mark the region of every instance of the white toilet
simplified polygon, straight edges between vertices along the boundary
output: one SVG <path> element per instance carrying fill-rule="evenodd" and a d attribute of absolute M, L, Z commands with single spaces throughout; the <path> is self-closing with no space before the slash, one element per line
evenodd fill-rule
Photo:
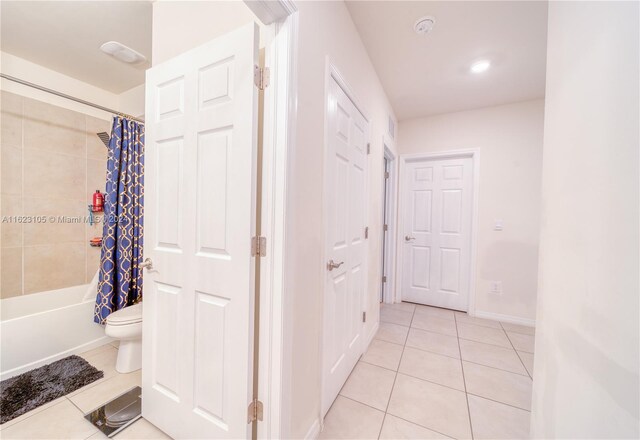
<path fill-rule="evenodd" d="M 107 336 L 120 340 L 116 365 L 116 370 L 120 373 L 127 373 L 132 372 L 141 368 L 142 360 L 142 302 L 126 307 L 111 314 L 107 317 L 105 331 Z"/>

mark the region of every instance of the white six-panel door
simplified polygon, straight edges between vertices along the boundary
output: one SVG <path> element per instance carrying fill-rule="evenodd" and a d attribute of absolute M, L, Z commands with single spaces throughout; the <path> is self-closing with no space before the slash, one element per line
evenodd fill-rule
<path fill-rule="evenodd" d="M 252 24 L 180 55 L 148 70 L 146 84 L 145 256 L 153 260 L 153 269 L 145 271 L 143 310 L 143 416 L 174 438 L 248 438 L 251 425 L 247 425 L 247 407 L 252 398 L 254 295 L 254 265 L 251 253 L 251 238 L 255 230 L 257 92 L 252 78 L 258 55 L 258 27 Z"/>
<path fill-rule="evenodd" d="M 408 162 L 404 168 L 403 237 L 402 299 L 406 301 L 465 311 L 468 305 L 471 245 L 472 183 L 472 158 L 461 158 Z"/>
<path fill-rule="evenodd" d="M 362 320 L 364 291 L 366 279 L 365 254 L 366 185 L 368 123 L 339 85 L 331 78 L 329 85 L 327 153 L 325 167 L 325 204 L 327 224 L 326 239 L 326 287 L 324 303 L 323 370 L 323 415 L 327 412 L 362 353 Z M 332 261 L 337 268 L 328 266 Z"/>

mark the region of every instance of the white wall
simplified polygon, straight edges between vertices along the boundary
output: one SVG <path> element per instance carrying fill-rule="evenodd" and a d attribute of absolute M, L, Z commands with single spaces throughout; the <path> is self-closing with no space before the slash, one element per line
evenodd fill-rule
<path fill-rule="evenodd" d="M 495 314 L 513 317 L 532 324 L 535 318 L 536 302 L 541 168 L 543 132 L 544 100 L 524 102 L 402 121 L 399 125 L 398 148 L 401 154 L 436 152 L 475 148 L 480 150 L 477 256 L 475 312 Z M 490 293 L 492 280 L 503 281 L 503 294 Z M 493 230 L 495 219 L 503 219 L 505 229 L 499 232 Z"/>
<path fill-rule="evenodd" d="M 153 65 L 157 65 L 190 49 L 198 46 L 251 22 L 261 23 L 243 1 L 188 1 L 160 0 L 153 3 L 153 22 L 152 57 Z"/>
<path fill-rule="evenodd" d="M 135 116 L 144 117 L 145 109 L 145 84 L 144 83 L 118 95 L 118 105 L 117 109 L 121 112 Z"/>
<path fill-rule="evenodd" d="M 109 108 L 137 116 L 144 115 L 144 84 L 121 94 L 116 94 L 68 76 L 40 65 L 5 52 L 0 52 L 0 64 L 2 73 L 45 87 Z M 77 102 L 7 80 L 1 78 L 0 89 L 23 96 L 102 119 L 110 119 L 112 114 Z"/>
<path fill-rule="evenodd" d="M 640 426 L 639 225 L 639 120 L 639 2 L 550 2 L 549 13 L 543 176 L 538 319 L 533 385 L 532 438 L 640 438 Z"/>
<path fill-rule="evenodd" d="M 383 144 L 382 139 L 387 127 L 387 119 L 392 110 L 347 9 L 343 2 L 308 1 L 295 3 L 299 9 L 299 31 L 297 71 L 298 79 L 298 108 L 296 134 L 289 184 L 290 215 L 287 240 L 291 245 L 288 261 L 286 286 L 287 292 L 293 299 L 293 359 L 291 383 L 291 438 L 303 438 L 320 413 L 320 379 L 321 375 L 320 346 L 322 327 L 323 284 L 325 263 L 322 259 L 324 243 L 323 207 L 322 203 L 324 143 L 326 63 L 327 55 L 352 88 L 370 118 L 371 153 L 369 157 L 370 193 L 369 216 L 369 276 L 365 336 L 370 336 L 378 320 L 378 301 L 380 285 L 380 254 Z"/>

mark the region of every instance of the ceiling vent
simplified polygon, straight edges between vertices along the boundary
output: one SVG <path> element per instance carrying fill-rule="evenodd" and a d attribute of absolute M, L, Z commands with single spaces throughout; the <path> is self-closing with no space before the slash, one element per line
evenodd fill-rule
<path fill-rule="evenodd" d="M 426 16 L 417 20 L 414 25 L 414 29 L 416 33 L 420 35 L 427 34 L 434 28 L 436 21 L 435 17 L 431 16 Z"/>
<path fill-rule="evenodd" d="M 100 50 L 107 54 L 112 56 L 120 61 L 125 63 L 134 65 L 142 63 L 146 61 L 146 57 L 140 53 L 118 42 L 114 41 L 110 41 L 101 45 Z"/>

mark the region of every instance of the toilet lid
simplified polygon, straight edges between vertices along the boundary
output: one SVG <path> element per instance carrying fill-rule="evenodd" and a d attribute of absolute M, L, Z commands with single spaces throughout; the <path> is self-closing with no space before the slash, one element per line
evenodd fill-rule
<path fill-rule="evenodd" d="M 130 306 L 128 306 L 111 314 L 107 318 L 107 324 L 112 325 L 123 325 L 128 324 L 137 323 L 142 321 L 142 303 L 138 303 Z"/>

